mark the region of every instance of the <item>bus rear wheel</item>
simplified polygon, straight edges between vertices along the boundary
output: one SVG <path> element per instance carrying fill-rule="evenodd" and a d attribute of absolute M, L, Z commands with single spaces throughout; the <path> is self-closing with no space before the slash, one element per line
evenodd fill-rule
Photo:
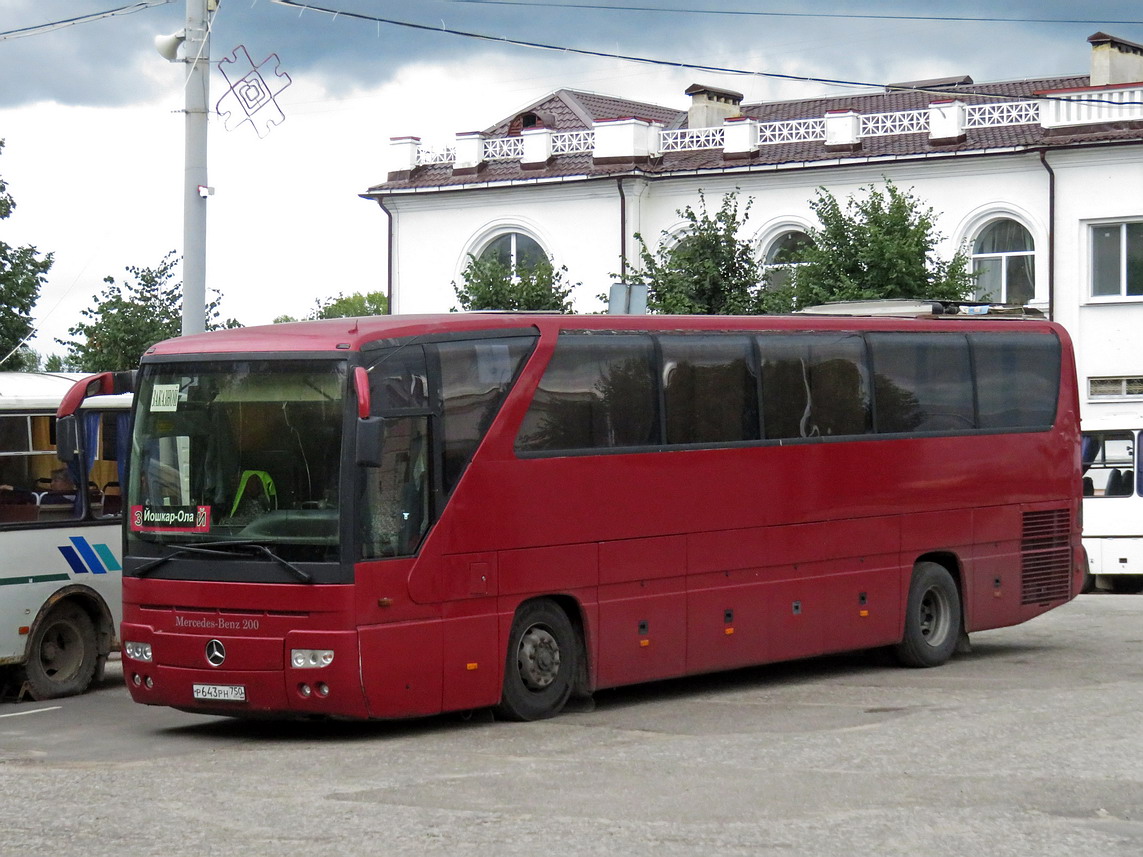
<path fill-rule="evenodd" d="M 956 584 L 948 570 L 937 563 L 921 562 L 916 565 L 913 572 L 906 611 L 904 637 L 895 648 L 896 657 L 904 665 L 914 667 L 930 667 L 942 665 L 953 655 L 961 632 L 962 618 L 959 594 Z"/>
<path fill-rule="evenodd" d="M 90 616 L 76 604 L 62 603 L 52 608 L 32 632 L 28 658 L 23 670 L 29 694 L 37 701 L 78 694 L 86 690 L 94 677 L 98 661 L 96 631 Z"/>
<path fill-rule="evenodd" d="M 513 622 L 507 654 L 501 703 L 496 707 L 496 714 L 508 720 L 529 721 L 553 717 L 561 711 L 569 698 L 577 672 L 580 647 L 575 630 L 564 611 L 552 601 L 540 600 L 525 604 L 518 611 Z"/>

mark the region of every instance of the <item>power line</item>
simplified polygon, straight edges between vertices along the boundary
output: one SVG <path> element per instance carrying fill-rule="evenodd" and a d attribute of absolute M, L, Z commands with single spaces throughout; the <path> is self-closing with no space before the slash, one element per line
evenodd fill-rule
<path fill-rule="evenodd" d="M 275 4 L 295 8 L 301 11 L 314 11 L 338 17 L 345 17 L 435 33 L 439 33 L 520 47 L 608 59 L 614 59 L 652 65 L 744 76 L 756 76 L 788 81 L 844 86 L 877 87 L 881 85 L 871 83 L 714 66 L 628 55 L 543 43 L 454 29 L 443 25 L 435 26 L 328 8 L 294 0 L 271 0 Z"/>
<path fill-rule="evenodd" d="M 948 96 L 948 89 L 857 81 L 706 65 L 607 52 L 531 41 L 449 28 L 443 24 L 435 26 L 319 6 L 297 0 L 270 0 L 275 4 L 298 9 L 300 14 L 305 11 L 313 11 L 337 17 L 343 17 L 434 33 L 438 33 L 519 47 L 665 67 L 739 76 L 761 77 L 781 81 L 926 93 Z M 1139 106 L 1142 102 L 1127 102 L 1096 98 L 1075 98 L 1061 99 L 1045 95 L 1032 95 L 1036 100 L 1065 100 L 1076 102 L 1122 106 Z M 975 91 L 973 95 L 983 98 L 1008 99 L 1029 97 Z"/>
<path fill-rule="evenodd" d="M 0 40 L 20 38 L 53 31 L 78 24 L 85 23 L 110 17 L 135 13 L 152 7 L 169 4 L 174 0 L 141 0 L 137 2 L 117 8 L 53 22 L 0 32 Z"/>
<path fill-rule="evenodd" d="M 676 8 L 640 5 L 611 5 L 599 3 L 543 2 L 536 0 L 441 0 L 448 3 L 476 5 L 542 8 L 575 9 L 622 12 L 647 12 L 667 14 L 802 18 L 812 18 L 946 22 L 1017 23 L 1042 24 L 1087 24 L 1101 26 L 1143 24 L 1143 20 L 1070 19 L 1058 18 L 1033 18 L 986 16 L 954 16 L 858 13 L 838 13 Z"/>

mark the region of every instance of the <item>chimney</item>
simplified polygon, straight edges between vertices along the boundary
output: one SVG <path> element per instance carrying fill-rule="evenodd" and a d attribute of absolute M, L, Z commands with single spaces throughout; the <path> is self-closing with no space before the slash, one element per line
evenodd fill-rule
<path fill-rule="evenodd" d="M 1143 82 L 1143 46 L 1126 40 L 1117 38 L 1098 31 L 1087 39 L 1092 46 L 1091 69 L 1090 81 L 1091 87 Z"/>
<path fill-rule="evenodd" d="M 721 127 L 725 119 L 741 116 L 740 106 L 744 96 L 737 92 L 694 84 L 685 90 L 685 94 L 691 97 L 691 103 L 688 113 L 688 128 L 693 129 L 711 127 Z"/>

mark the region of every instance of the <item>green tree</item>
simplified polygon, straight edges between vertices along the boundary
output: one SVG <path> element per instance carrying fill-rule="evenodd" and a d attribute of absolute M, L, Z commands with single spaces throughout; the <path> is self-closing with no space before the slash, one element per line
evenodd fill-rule
<path fill-rule="evenodd" d="M 39 297 L 40 290 L 46 280 L 46 275 L 54 260 L 51 252 L 40 256 L 34 246 L 14 247 L 0 239 L 0 368 L 7 370 L 24 370 L 35 369 L 39 357 L 24 343 L 33 331 L 31 312 Z M 6 182 L 0 176 L 0 220 L 8 219 L 16 204 L 8 190 Z M 0 153 L 3 149 L 4 140 L 0 139 Z"/>
<path fill-rule="evenodd" d="M 704 195 L 700 192 L 700 211 L 688 206 L 676 212 L 687 222 L 681 237 L 664 231 L 658 249 L 653 253 L 638 232 L 641 266 L 627 273 L 627 282 L 645 285 L 648 290 L 648 307 L 653 312 L 679 314 L 750 314 L 760 311 L 761 267 L 751 243 L 738 237 L 753 202 L 748 198 L 741 212 L 737 192 L 725 194 L 717 213 L 709 214 Z"/>
<path fill-rule="evenodd" d="M 65 362 L 79 371 L 88 372 L 131 369 L 137 366 L 143 353 L 152 345 L 162 340 L 179 336 L 181 332 L 182 283 L 173 280 L 178 262 L 175 251 L 171 251 L 154 267 L 127 266 L 126 270 L 132 279 L 119 282 L 110 275 L 94 306 L 80 312 L 84 319 L 67 331 L 76 339 L 56 341 L 68 348 Z M 207 330 L 241 326 L 232 319 L 219 324 L 219 299 L 217 295 L 206 307 Z"/>
<path fill-rule="evenodd" d="M 67 363 L 63 355 L 53 353 L 47 356 L 42 363 L 42 367 L 45 372 L 63 372 L 72 371 L 72 369 Z"/>
<path fill-rule="evenodd" d="M 315 307 L 305 319 L 310 320 L 371 316 L 388 314 L 388 298 L 384 293 L 377 292 L 347 294 L 339 293 L 335 298 L 319 299 L 315 301 Z M 274 323 L 293 322 L 299 319 L 289 315 L 282 315 L 274 318 Z"/>
<path fill-rule="evenodd" d="M 506 265 L 493 255 L 480 259 L 469 253 L 468 262 L 461 274 L 462 284 L 452 283 L 460 308 L 466 311 L 491 310 L 572 312 L 571 295 L 573 288 L 581 284 L 566 284 L 567 267 L 563 266 L 556 269 L 550 259 L 544 259 L 530 265 Z"/>
<path fill-rule="evenodd" d="M 788 286 L 769 290 L 763 296 L 763 306 L 770 311 L 787 311 L 795 307 L 807 307 L 832 301 L 886 299 L 960 300 L 971 297 L 974 281 L 966 251 L 960 248 L 948 261 L 937 256 L 936 247 L 943 237 L 936 228 L 934 212 L 910 191 L 903 191 L 887 180 L 883 190 L 871 185 L 862 188 L 859 195 L 851 195 L 843 207 L 829 191 L 820 187 L 811 205 L 821 225 L 808 231 L 812 242 L 805 248 Z"/>

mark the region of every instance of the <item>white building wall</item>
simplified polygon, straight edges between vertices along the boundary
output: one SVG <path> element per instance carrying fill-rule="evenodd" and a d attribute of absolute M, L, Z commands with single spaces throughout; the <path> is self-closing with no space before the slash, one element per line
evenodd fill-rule
<path fill-rule="evenodd" d="M 1139 409 L 1141 403 L 1110 400 L 1088 400 L 1088 379 L 1104 377 L 1143 377 L 1143 298 L 1092 298 L 1091 224 L 1143 219 L 1143 146 L 1130 146 L 1054 153 L 1048 156 L 1057 176 L 1056 319 L 1066 326 L 1079 345 L 1076 352 L 1081 393 L 1081 409 L 1087 417 Z"/>
<path fill-rule="evenodd" d="M 555 185 L 476 189 L 394 197 L 385 202 L 395 215 L 394 246 L 393 312 L 402 314 L 446 312 L 458 306 L 452 284 L 459 283 L 470 253 L 478 255 L 495 236 L 514 231 L 529 235 L 546 250 L 557 268 L 567 265 L 566 283 L 583 283 L 571 295 L 577 312 L 596 312 L 604 308 L 596 296 L 605 292 L 620 266 L 620 235 L 616 184 L 614 180 Z"/>

